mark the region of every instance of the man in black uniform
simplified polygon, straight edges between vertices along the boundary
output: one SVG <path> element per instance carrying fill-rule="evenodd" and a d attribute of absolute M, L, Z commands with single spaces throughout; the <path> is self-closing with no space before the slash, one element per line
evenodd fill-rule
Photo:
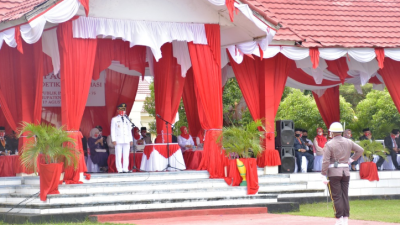
<path fill-rule="evenodd" d="M 398 129 L 394 129 L 390 132 L 392 133 L 384 139 L 384 144 L 387 149 L 389 149 L 391 158 L 392 158 L 392 162 L 395 168 L 395 169 L 400 170 L 399 163 L 398 165 L 397 158 L 397 154 L 400 154 L 397 142 L 397 140 L 396 140 L 399 136 L 399 131 Z"/>
<path fill-rule="evenodd" d="M 360 141 L 365 140 L 370 140 L 371 142 L 375 139 L 372 137 L 372 134 L 369 128 L 367 128 L 363 129 L 363 131 L 364 135 L 359 138 Z"/>
<path fill-rule="evenodd" d="M 10 151 L 11 154 L 14 154 L 15 152 L 14 146 L 12 145 L 13 143 L 11 139 L 5 135 L 5 128 L 4 126 L 0 126 L 0 155 L 6 155 L 5 150 Z"/>

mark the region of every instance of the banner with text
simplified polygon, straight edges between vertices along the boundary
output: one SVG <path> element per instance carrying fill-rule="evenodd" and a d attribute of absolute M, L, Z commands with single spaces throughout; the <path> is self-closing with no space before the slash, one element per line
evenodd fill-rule
<path fill-rule="evenodd" d="M 60 74 L 53 75 L 55 74 L 51 73 L 44 77 L 43 82 L 43 90 L 42 99 L 43 107 L 61 107 L 61 89 Z M 105 106 L 105 73 L 101 72 L 99 80 L 92 80 L 90 89 L 87 101 L 86 106 Z"/>

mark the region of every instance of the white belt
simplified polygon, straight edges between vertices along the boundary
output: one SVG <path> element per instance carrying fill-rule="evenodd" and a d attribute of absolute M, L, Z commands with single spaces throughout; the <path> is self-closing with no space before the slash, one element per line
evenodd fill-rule
<path fill-rule="evenodd" d="M 349 165 L 347 164 L 341 164 L 343 163 L 340 164 L 339 163 L 337 167 L 341 167 L 346 168 L 344 167 L 349 167 Z M 334 168 L 334 164 L 330 164 L 329 167 L 330 168 Z"/>

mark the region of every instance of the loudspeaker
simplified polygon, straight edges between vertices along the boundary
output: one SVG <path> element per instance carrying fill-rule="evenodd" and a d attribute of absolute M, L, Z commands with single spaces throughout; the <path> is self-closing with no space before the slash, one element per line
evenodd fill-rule
<path fill-rule="evenodd" d="M 280 121 L 276 121 L 277 142 L 276 145 L 280 147 L 292 147 L 294 144 L 294 133 L 295 135 L 294 129 L 294 125 L 293 121 L 289 120 L 278 120 Z"/>
<path fill-rule="evenodd" d="M 280 173 L 293 173 L 295 169 L 295 162 L 296 164 L 294 148 L 292 147 L 280 147 L 279 150 L 281 158 L 281 166 L 279 167 Z"/>

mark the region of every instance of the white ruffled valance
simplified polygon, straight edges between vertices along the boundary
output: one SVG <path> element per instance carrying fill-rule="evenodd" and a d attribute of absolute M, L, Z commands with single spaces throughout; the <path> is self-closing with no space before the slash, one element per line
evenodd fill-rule
<path fill-rule="evenodd" d="M 11 28 L 1 32 L 0 33 L 0 49 L 4 41 L 8 45 L 11 47 L 16 47 L 17 45 L 15 38 L 15 28 Z"/>
<path fill-rule="evenodd" d="M 20 26 L 21 37 L 26 43 L 31 44 L 36 43 L 42 36 L 43 32 L 46 22 L 55 23 L 61 23 L 70 20 L 78 11 L 80 4 L 79 0 L 64 0 L 59 2 L 53 7 L 36 17 L 31 20 L 26 24 Z M 11 47 L 16 47 L 17 45 L 15 38 L 15 28 L 10 28 L 0 33 L 0 49 L 2 44 L 3 40 Z"/>
<path fill-rule="evenodd" d="M 321 59 L 330 60 L 335 60 L 347 55 L 357 62 L 363 63 L 367 63 L 373 61 L 376 57 L 375 48 L 318 48 L 320 55 L 319 55 Z M 263 52 L 263 58 L 269 58 L 273 57 L 280 52 L 290 59 L 295 60 L 301 60 L 307 58 L 309 55 L 309 48 L 298 47 L 290 46 L 269 46 L 267 50 Z M 238 50 L 239 50 L 246 54 L 253 54 L 260 57 L 260 53 L 258 48 L 251 48 L 254 47 L 254 43 L 250 42 L 249 43 L 245 43 L 231 47 L 232 48 L 230 52 L 231 54 Z M 385 48 L 384 50 L 385 56 L 397 61 L 400 61 L 400 48 Z M 235 57 L 238 59 L 237 63 L 241 63 L 240 58 Z M 254 49 L 254 52 L 248 52 L 252 49 Z"/>
<path fill-rule="evenodd" d="M 180 41 L 192 42 L 196 44 L 207 44 L 207 41 L 204 24 L 182 23 L 163 22 L 141 21 L 119 20 L 102 18 L 80 17 L 73 21 L 73 34 L 74 38 L 90 38 L 94 39 L 98 36 L 117 38 L 121 38 L 125 41 L 130 41 L 130 47 L 137 45 L 147 46 L 150 47 L 154 56 L 157 61 L 162 57 L 161 46 L 165 43 L 175 41 L 173 40 Z"/>

